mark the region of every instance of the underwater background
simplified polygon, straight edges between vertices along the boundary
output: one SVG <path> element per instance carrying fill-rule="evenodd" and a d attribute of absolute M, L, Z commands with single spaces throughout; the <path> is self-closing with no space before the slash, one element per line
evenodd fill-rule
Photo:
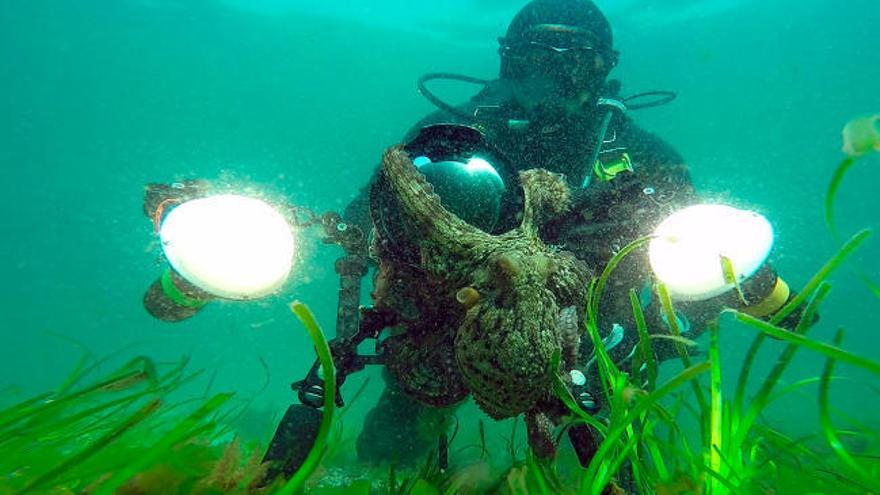
<path fill-rule="evenodd" d="M 342 251 L 321 244 L 314 230 L 298 232 L 298 259 L 292 280 L 278 296 L 252 303 L 213 303 L 191 320 L 172 325 L 152 319 L 141 306 L 142 294 L 163 270 L 151 222 L 142 212 L 144 184 L 202 178 L 263 188 L 316 211 L 341 211 L 372 174 L 382 152 L 433 107 L 417 94 L 415 80 L 425 72 L 451 71 L 488 79 L 498 74 L 497 38 L 523 3 L 497 0 L 299 2 L 294 0 L 68 0 L 5 0 L 0 8 L 0 228 L 0 388 L 14 385 L 19 396 L 51 389 L 71 371 L 85 347 L 97 356 L 116 354 L 115 362 L 144 354 L 164 363 L 191 355 L 191 367 L 208 371 L 190 390 L 233 391 L 251 405 L 241 423 L 241 435 L 266 442 L 283 410 L 295 399 L 288 383 L 302 378 L 315 358 L 311 343 L 285 304 L 295 298 L 307 303 L 331 336 L 335 318 L 337 281 L 332 262 Z M 824 224 L 822 204 L 833 169 L 842 158 L 840 130 L 850 118 L 880 111 L 880 5 L 877 0 L 823 1 L 691 0 L 598 2 L 610 19 L 622 60 L 611 76 L 623 81 L 623 95 L 661 88 L 679 93 L 671 105 L 634 112 L 635 121 L 668 140 L 685 156 L 698 190 L 709 200 L 757 210 L 769 218 L 778 234 L 773 263 L 794 288 L 803 284 L 838 248 Z M 810 336 L 828 342 L 838 327 L 848 330 L 842 347 L 870 359 L 880 360 L 880 313 L 876 299 L 847 268 L 832 276 L 833 289 Z M 861 227 L 880 228 L 880 155 L 872 154 L 857 165 L 842 184 L 836 209 L 840 228 L 848 235 Z M 842 364 L 831 397 L 836 407 L 880 430 L 877 378 Z M 806 392 L 771 406 L 765 419 L 795 434 L 816 430 L 815 398 Z M 720 338 L 726 373 L 735 374 L 755 330 L 725 322 Z M 345 419 L 351 433 L 382 390 L 378 372 L 372 370 L 350 378 L 342 391 L 350 395 L 368 377 L 367 393 Z M 785 383 L 820 374 L 824 358 L 804 351 L 782 378 Z M 862 271 L 880 279 L 880 240 L 873 238 L 854 257 Z M 462 101 L 477 88 L 456 83 L 434 85 L 445 100 Z M 473 431 L 480 412 L 473 406 L 458 413 L 465 431 Z M 768 370 L 774 362 L 759 359 L 756 369 Z M 773 341 L 764 349 L 778 351 L 784 344 Z"/>

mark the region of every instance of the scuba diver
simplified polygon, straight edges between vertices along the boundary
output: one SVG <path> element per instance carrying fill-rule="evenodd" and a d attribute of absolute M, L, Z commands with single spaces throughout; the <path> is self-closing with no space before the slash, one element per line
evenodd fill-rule
<path fill-rule="evenodd" d="M 592 267 L 603 267 L 625 244 L 649 233 L 670 213 L 697 200 L 683 158 L 666 142 L 637 126 L 624 112 L 639 107 L 637 100 L 618 97 L 619 83 L 607 79 L 619 56 L 613 48 L 612 29 L 602 12 L 589 0 L 532 0 L 516 14 L 503 37 L 499 38 L 500 74 L 495 81 L 480 81 L 461 76 L 429 75 L 420 80 L 420 91 L 441 109 L 416 124 L 405 139 L 412 157 L 445 145 L 456 152 L 495 156 L 499 182 L 514 183 L 516 172 L 538 167 L 565 175 L 570 187 L 577 192 L 570 213 L 547 224 L 542 233 L 544 241 L 571 252 Z M 360 459 L 371 463 L 412 461 L 437 444 L 436 433 L 452 411 L 436 411 L 406 396 L 386 375 L 386 387 L 376 407 L 368 415 L 356 446 Z M 504 232 L 517 225 L 521 204 L 510 189 L 488 187 L 472 174 L 435 172 L 420 166 L 449 210 L 491 234 Z M 629 329 L 610 351 L 616 360 L 626 358 L 638 340 L 626 290 L 651 286 L 646 256 L 632 256 L 615 271 L 602 302 L 603 319 Z M 483 89 L 465 104 L 454 108 L 427 91 L 425 83 L 437 76 L 485 84 Z M 345 210 L 344 216 L 349 222 L 369 228 L 370 191 L 376 194 L 376 177 Z M 502 197 L 488 207 L 479 204 L 478 198 L 491 198 L 494 194 Z M 691 328 L 699 329 L 703 322 L 691 315 Z M 587 394 L 583 400 L 588 404 L 594 400 Z"/>
<path fill-rule="evenodd" d="M 666 142 L 635 124 L 627 112 L 669 102 L 676 96 L 660 90 L 622 98 L 620 82 L 607 78 L 618 61 L 610 24 L 591 0 L 532 0 L 514 16 L 504 36 L 499 39 L 500 70 L 498 79 L 487 81 L 451 74 L 430 74 L 420 78 L 419 89 L 439 110 L 416 124 L 404 139 L 404 149 L 438 195 L 444 207 L 472 225 L 492 235 L 507 232 L 521 223 L 523 206 L 522 189 L 517 186 L 518 172 L 539 167 L 563 176 L 573 192 L 569 212 L 545 222 L 539 235 L 544 243 L 570 253 L 590 267 L 602 268 L 627 244 L 651 233 L 667 216 L 698 201 L 682 156 Z M 650 330 L 677 326 L 685 338 L 694 339 L 716 318 L 721 307 L 754 302 L 754 317 L 769 317 L 795 295 L 766 263 L 737 293 L 678 305 L 674 323 L 667 321 L 652 290 L 654 279 L 645 248 L 640 248 L 623 259 L 609 279 L 601 301 L 600 334 L 612 360 L 625 369 L 639 340 L 628 291 L 636 289 Z M 347 375 L 371 364 L 382 364 L 380 356 L 360 356 L 356 348 L 366 338 L 378 339 L 382 330 L 396 325 L 393 316 L 381 311 L 359 311 L 360 279 L 367 273 L 368 257 L 366 233 L 375 228 L 383 239 L 396 240 L 398 219 L 393 198 L 378 172 L 341 215 L 329 215 L 311 220 L 324 226 L 328 242 L 342 246 L 347 253 L 335 266 L 341 278 L 337 336 L 330 344 L 341 385 Z M 446 433 L 456 406 L 432 407 L 409 397 L 386 371 L 384 392 L 368 415 L 356 445 L 359 459 L 372 464 L 416 462 L 439 443 L 442 457 Z M 295 472 L 314 442 L 324 393 L 316 362 L 305 379 L 291 385 L 302 403 L 289 406 L 263 459 L 276 463 L 266 479 Z M 145 297 L 145 306 L 156 316 L 173 322 L 190 316 L 202 306 L 198 291 L 180 289 L 180 278 L 172 274 L 156 282 Z M 428 90 L 427 83 L 439 77 L 482 85 L 482 89 L 466 103 L 453 107 Z M 598 377 L 586 363 L 586 376 L 572 390 L 579 406 L 591 414 L 601 410 Z M 580 461 L 585 466 L 596 446 L 587 428 L 572 427 L 568 433 Z M 658 362 L 676 355 L 672 340 L 658 340 L 653 347 Z M 396 249 L 401 263 L 415 263 L 403 238 Z M 144 209 L 159 225 L 163 210 L 156 201 Z M 591 350 L 581 345 L 580 359 L 588 363 Z M 800 316 L 794 313 L 781 325 L 788 326 Z"/>
<path fill-rule="evenodd" d="M 621 83 L 607 78 L 618 61 L 609 21 L 591 0 L 532 0 L 514 16 L 504 36 L 499 39 L 500 71 L 498 79 L 488 81 L 454 74 L 428 74 L 419 80 L 419 92 L 440 109 L 417 123 L 406 136 L 404 148 L 449 211 L 489 234 L 501 234 L 517 226 L 522 217 L 522 195 L 517 185 L 517 172 L 538 167 L 563 175 L 574 193 L 569 212 L 543 225 L 541 240 L 573 254 L 589 266 L 602 268 L 627 244 L 650 233 L 670 214 L 698 201 L 683 157 L 662 139 L 634 124 L 627 111 L 665 104 L 675 98 L 674 92 L 656 91 L 621 98 Z M 404 465 L 423 459 L 428 451 L 436 448 L 445 463 L 445 435 L 456 407 L 431 407 L 409 397 L 386 371 L 385 389 L 367 417 L 356 446 L 359 459 L 370 464 L 393 463 Z M 600 303 L 602 339 L 613 361 L 625 369 L 639 339 L 628 292 L 632 288 L 639 292 L 648 328 L 670 328 L 656 297 L 652 297 L 653 276 L 644 247 L 627 256 L 611 275 Z M 741 307 L 740 301 L 757 309 L 753 316 L 769 317 L 795 295 L 767 263 L 737 291 L 707 300 L 678 304 L 675 323 L 687 339 L 696 338 L 724 307 Z M 322 393 L 316 363 L 305 380 L 292 384 L 303 403 L 313 404 L 311 408 L 293 405 L 282 420 L 264 460 L 281 461 L 283 474 L 292 475 L 312 444 Z M 344 221 L 366 233 L 375 228 L 386 239 L 395 240 L 396 206 L 378 171 L 343 212 Z M 432 79 L 450 79 L 484 86 L 469 102 L 454 107 L 434 95 L 425 85 Z M 579 405 L 591 414 L 601 411 L 596 366 L 573 391 Z M 597 445 L 585 427 L 567 432 L 581 463 L 586 465 Z M 340 360 L 343 374 L 376 363 L 350 352 Z M 395 325 L 385 314 L 367 313 L 367 326 L 376 338 L 381 329 Z M 653 346 L 658 362 L 678 354 L 672 342 L 660 340 Z M 399 248 L 400 263 L 417 263 L 405 246 Z M 352 349 L 360 340 L 343 339 L 339 347 Z M 796 311 L 781 324 L 788 328 L 799 316 Z M 588 361 L 591 349 L 581 348 L 581 360 Z M 405 239 L 390 244 L 406 246 Z"/>

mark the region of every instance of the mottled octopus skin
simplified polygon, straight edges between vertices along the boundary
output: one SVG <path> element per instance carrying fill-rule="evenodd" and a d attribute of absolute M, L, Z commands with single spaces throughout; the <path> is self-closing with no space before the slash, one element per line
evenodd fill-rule
<path fill-rule="evenodd" d="M 552 455 L 550 417 L 541 409 L 552 400 L 553 374 L 565 370 L 551 368 L 552 357 L 558 353 L 566 370 L 573 367 L 578 345 L 577 314 L 570 306 L 581 307 L 590 273 L 585 265 L 568 253 L 559 252 L 542 242 L 537 232 L 542 223 L 569 209 L 569 191 L 562 176 L 538 168 L 519 173 L 525 199 L 520 227 L 499 235 L 490 235 L 470 225 L 445 209 L 433 190 L 400 147 L 387 150 L 382 161 L 381 177 L 396 200 L 407 241 L 416 253 L 414 259 L 402 264 L 392 253 L 394 248 L 379 236 L 374 243 L 382 274 L 376 283 L 384 287 L 374 293 L 375 304 L 398 309 L 405 323 L 400 332 L 386 341 L 387 368 L 406 393 L 432 406 L 446 406 L 462 400 L 470 391 L 478 405 L 491 417 L 499 419 L 525 413 L 530 426 L 530 442 L 541 455 Z"/>

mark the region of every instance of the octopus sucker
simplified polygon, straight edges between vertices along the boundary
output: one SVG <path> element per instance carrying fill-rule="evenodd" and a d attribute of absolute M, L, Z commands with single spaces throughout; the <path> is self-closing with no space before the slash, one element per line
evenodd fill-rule
<path fill-rule="evenodd" d="M 456 299 L 467 311 L 474 306 L 479 302 L 481 297 L 479 292 L 472 287 L 468 286 L 463 288 L 456 292 Z"/>

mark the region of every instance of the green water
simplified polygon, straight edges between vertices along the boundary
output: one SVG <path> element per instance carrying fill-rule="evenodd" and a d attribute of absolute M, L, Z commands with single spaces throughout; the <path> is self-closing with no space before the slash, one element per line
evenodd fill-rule
<path fill-rule="evenodd" d="M 327 330 L 335 320 L 336 279 L 332 264 L 340 251 L 321 245 L 314 231 L 302 232 L 295 275 L 282 294 L 260 302 L 215 304 L 190 321 L 172 325 L 152 320 L 141 307 L 141 295 L 162 269 L 151 224 L 141 211 L 143 184 L 198 178 L 260 186 L 316 211 L 341 210 L 369 178 L 383 149 L 397 142 L 410 125 L 433 108 L 414 90 L 417 77 L 426 71 L 454 71 L 487 78 L 497 74 L 496 41 L 521 3 L 458 0 L 414 7 L 402 2 L 301 6 L 294 2 L 78 1 L 6 0 L 0 10 L 0 183 L 3 241 L 0 245 L 0 386 L 18 385 L 22 394 L 51 389 L 72 367 L 84 346 L 97 355 L 149 355 L 162 362 L 191 354 L 193 368 L 209 370 L 212 390 L 235 390 L 241 398 L 254 399 L 245 434 L 264 439 L 293 397 L 287 383 L 302 377 L 315 357 L 308 339 L 284 304 L 294 298 L 307 302 Z M 680 96 L 673 104 L 635 114 L 636 121 L 670 141 L 686 158 L 699 191 L 707 198 L 758 210 L 770 219 L 778 235 L 774 263 L 793 287 L 803 283 L 836 248 L 822 221 L 822 199 L 831 173 L 841 156 L 840 130 L 851 117 L 880 111 L 880 55 L 876 32 L 880 17 L 876 1 L 736 1 L 614 2 L 600 2 L 613 24 L 622 62 L 612 75 L 624 81 L 624 94 L 653 89 L 674 89 Z M 828 342 L 838 326 L 849 330 L 843 348 L 880 360 L 877 302 L 846 269 L 832 279 L 834 289 L 811 336 Z M 845 180 L 837 207 L 840 229 L 849 233 L 862 226 L 880 227 L 880 156 L 868 156 Z M 833 388 L 833 402 L 849 414 L 875 425 L 880 396 L 868 386 L 877 380 L 843 365 L 836 372 L 847 378 Z M 814 399 L 808 394 L 771 407 L 769 421 L 799 433 L 816 429 Z M 727 324 L 720 340 L 726 368 L 734 376 L 752 333 Z M 367 393 L 349 417 L 355 426 L 381 390 L 376 372 L 349 379 L 343 392 L 352 393 L 366 377 L 373 377 Z M 783 380 L 793 381 L 820 373 L 823 360 L 803 351 Z M 873 239 L 857 256 L 861 268 L 880 279 L 880 241 Z M 437 85 L 447 100 L 462 100 L 473 87 Z M 463 432 L 473 434 L 479 413 L 469 406 Z"/>

